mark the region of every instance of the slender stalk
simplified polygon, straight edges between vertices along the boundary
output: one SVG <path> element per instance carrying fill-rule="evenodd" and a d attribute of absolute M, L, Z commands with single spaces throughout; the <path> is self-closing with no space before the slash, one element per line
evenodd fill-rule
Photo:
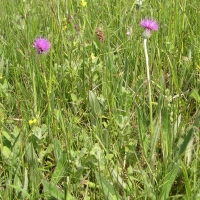
<path fill-rule="evenodd" d="M 148 90 L 149 95 L 149 99 L 150 115 L 150 124 L 151 132 L 151 136 L 153 136 L 153 126 L 152 111 L 152 106 L 151 91 L 150 79 L 149 70 L 149 63 L 148 58 L 147 47 L 146 42 L 147 44 L 147 39 L 144 39 L 144 47 L 146 62 L 147 72 L 148 88 L 149 92 Z"/>

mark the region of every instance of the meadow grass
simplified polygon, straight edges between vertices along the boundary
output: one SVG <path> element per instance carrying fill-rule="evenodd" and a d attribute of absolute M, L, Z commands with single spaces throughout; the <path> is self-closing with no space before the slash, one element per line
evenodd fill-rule
<path fill-rule="evenodd" d="M 105 199 L 114 200 L 153 199 L 157 200 L 176 199 L 200 199 L 200 130 L 200 111 L 199 107 L 200 99 L 200 21 L 199 0 L 145 0 L 140 4 L 132 0 L 87 0 L 83 1 L 57 0 L 1 0 L 0 5 L 0 116 L 0 147 L 1 151 L 0 160 L 0 199 L 59 199 L 63 200 L 80 199 Z M 151 104 L 148 95 L 148 83 L 142 34 L 143 30 L 140 26 L 140 21 L 146 17 L 156 19 L 160 27 L 147 41 L 151 82 Z M 33 45 L 35 38 L 44 37 L 50 42 L 51 46 L 48 53 L 38 54 Z M 100 33 L 94 34 L 99 26 Z"/>

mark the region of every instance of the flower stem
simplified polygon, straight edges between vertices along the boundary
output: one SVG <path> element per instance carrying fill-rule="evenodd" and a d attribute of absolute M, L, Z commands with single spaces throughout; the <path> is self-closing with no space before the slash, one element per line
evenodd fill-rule
<path fill-rule="evenodd" d="M 151 91 L 150 79 L 149 70 L 149 66 L 148 57 L 147 48 L 147 44 L 146 46 L 147 39 L 144 39 L 144 48 L 146 61 L 147 73 L 148 87 L 149 93 L 148 91 L 149 95 L 149 99 L 150 115 L 150 122 L 151 134 L 151 138 L 153 135 L 153 126 L 152 111 L 152 106 Z"/>

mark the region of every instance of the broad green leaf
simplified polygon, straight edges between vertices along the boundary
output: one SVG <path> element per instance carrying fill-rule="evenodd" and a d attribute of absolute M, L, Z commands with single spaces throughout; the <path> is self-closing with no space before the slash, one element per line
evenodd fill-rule
<path fill-rule="evenodd" d="M 97 116 L 101 115 L 101 110 L 99 102 L 97 98 L 93 92 L 91 91 L 89 91 L 89 102 L 91 109 L 92 115 L 96 117 L 99 117 Z"/>
<path fill-rule="evenodd" d="M 155 153 L 158 140 L 160 136 L 160 129 L 161 119 L 162 121 L 161 116 L 161 111 L 158 115 L 158 118 L 155 118 L 153 122 L 154 130 L 153 139 L 152 137 L 151 144 L 151 157 L 152 161 L 153 161 Z"/>
<path fill-rule="evenodd" d="M 20 174 L 16 172 L 14 179 L 14 183 L 15 187 L 16 185 L 20 188 L 22 188 L 23 185 L 22 184 L 20 179 L 18 175 Z M 20 194 L 23 194 L 20 190 L 16 189 L 15 190 L 15 194 L 18 198 L 22 195 Z"/>
<path fill-rule="evenodd" d="M 48 148 L 44 151 L 42 151 L 44 150 L 40 151 L 39 156 L 39 162 L 41 162 L 41 164 L 43 160 L 45 156 L 46 156 L 52 152 L 53 150 L 53 144 L 49 144 Z"/>
<path fill-rule="evenodd" d="M 190 129 L 187 135 L 182 143 L 178 152 L 175 157 L 175 159 L 177 159 L 184 153 L 186 149 L 189 149 L 188 145 L 191 146 L 192 140 L 191 142 L 193 133 L 194 130 L 194 128 L 195 127 L 198 127 L 199 126 L 200 118 L 200 113 L 199 113 L 196 118 L 194 122 L 194 127 L 189 128 Z M 179 143 L 184 139 L 180 138 L 178 142 Z"/>
<path fill-rule="evenodd" d="M 114 179 L 116 180 L 114 181 L 121 185 L 121 188 L 122 186 L 125 190 L 127 186 L 127 185 L 117 172 L 113 169 L 112 174 Z"/>
<path fill-rule="evenodd" d="M 190 142 L 191 137 L 192 139 L 193 132 L 193 128 L 190 128 L 189 133 L 188 133 L 180 147 L 180 148 L 177 154 L 176 155 L 175 160 L 179 158 L 185 151 L 189 142 Z"/>
<path fill-rule="evenodd" d="M 181 114 L 180 114 L 177 119 L 175 123 L 174 122 L 174 127 L 173 131 L 174 131 L 173 135 L 173 139 L 176 139 L 176 137 L 178 130 L 179 125 L 180 127 L 181 118 Z M 173 141 L 172 140 L 172 142 L 173 142 Z"/>
<path fill-rule="evenodd" d="M 6 118 L 7 112 L 3 105 L 3 104 L 0 103 L 0 122 L 3 123 Z"/>
<path fill-rule="evenodd" d="M 42 183 L 44 188 L 44 193 L 50 195 L 58 200 L 64 200 L 64 193 L 58 189 L 58 187 L 52 183 L 50 183 L 44 180 L 41 180 Z"/>
<path fill-rule="evenodd" d="M 71 93 L 71 98 L 73 102 L 77 102 L 77 98 L 75 94 Z"/>
<path fill-rule="evenodd" d="M 197 89 L 193 89 L 192 93 L 191 91 L 190 97 L 192 97 L 198 102 L 200 102 L 200 96 Z"/>
<path fill-rule="evenodd" d="M 200 112 L 199 112 L 195 120 L 193 125 L 196 127 L 199 127 L 200 119 Z"/>
<path fill-rule="evenodd" d="M 19 130 L 17 126 L 15 126 L 13 131 L 12 134 L 14 137 L 15 139 L 19 134 Z"/>
<path fill-rule="evenodd" d="M 60 145 L 60 141 L 56 138 L 55 138 L 53 143 L 54 145 L 54 154 L 57 162 L 59 160 L 61 153 Z"/>
<path fill-rule="evenodd" d="M 178 164 L 167 174 L 168 175 L 164 178 L 163 183 L 161 190 L 160 198 L 157 199 L 161 200 L 165 200 L 168 199 L 169 193 L 171 189 L 173 183 L 177 174 L 179 169 L 179 165 Z"/>
<path fill-rule="evenodd" d="M 32 185 L 31 189 L 33 193 L 37 193 L 39 195 L 38 185 L 40 184 L 41 176 L 41 174 L 38 168 L 38 157 L 35 151 L 32 143 L 28 143 L 27 146 L 26 154 L 29 166 L 29 176 L 32 184 L 30 185 Z"/>
<path fill-rule="evenodd" d="M 187 146 L 187 147 L 186 151 L 185 156 L 187 160 L 187 166 L 189 166 L 192 160 L 193 145 L 194 137 L 192 137 L 189 142 Z"/>
<path fill-rule="evenodd" d="M 11 137 L 8 133 L 7 131 L 2 131 L 3 136 L 9 141 L 11 142 L 12 138 Z"/>
<path fill-rule="evenodd" d="M 27 170 L 25 167 L 24 179 L 24 183 L 23 190 L 27 192 L 28 188 L 28 175 Z M 26 197 L 25 193 L 22 193 L 22 197 L 25 198 Z"/>
<path fill-rule="evenodd" d="M 32 199 L 30 195 L 29 196 L 28 192 L 18 186 L 12 185 L 8 185 L 11 187 L 22 192 L 23 196 L 29 198 L 27 199 Z"/>
<path fill-rule="evenodd" d="M 97 181 L 99 185 L 103 191 L 107 199 L 112 200 L 122 200 L 122 199 L 118 193 L 114 188 L 102 175 L 97 172 L 95 172 L 95 174 Z"/>
<path fill-rule="evenodd" d="M 67 164 L 66 166 L 67 158 L 67 154 L 64 150 L 61 155 L 54 171 L 52 176 L 51 183 L 56 184 L 57 184 L 57 183 L 60 179 L 61 178 L 63 177 L 63 172 L 64 174 Z"/>
<path fill-rule="evenodd" d="M 147 155 L 147 147 L 148 145 L 146 143 L 147 140 L 145 139 L 147 139 L 146 134 L 145 125 L 143 124 L 145 124 L 143 120 L 142 115 L 141 116 L 140 111 L 137 105 L 136 106 L 137 121 L 138 123 L 139 135 L 142 147 L 144 149 L 145 155 L 146 157 Z"/>
<path fill-rule="evenodd" d="M 4 159 L 7 159 L 12 158 L 12 154 L 10 150 L 7 146 L 3 146 L 2 152 Z"/>
<path fill-rule="evenodd" d="M 161 140 L 163 144 L 163 148 L 162 148 L 164 159 L 167 160 L 169 152 L 171 152 L 172 140 L 173 140 L 171 130 L 170 122 L 170 118 L 168 112 L 166 108 L 163 108 L 162 115 L 161 132 Z"/>

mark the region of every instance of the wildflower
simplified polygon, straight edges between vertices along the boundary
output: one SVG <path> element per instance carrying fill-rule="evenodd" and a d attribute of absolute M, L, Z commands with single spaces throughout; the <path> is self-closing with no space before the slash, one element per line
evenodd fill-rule
<path fill-rule="evenodd" d="M 79 30 L 79 26 L 78 25 L 74 25 L 74 28 L 78 31 Z"/>
<path fill-rule="evenodd" d="M 85 7 L 87 4 L 87 2 L 83 0 L 80 0 L 82 6 Z"/>
<path fill-rule="evenodd" d="M 71 22 L 71 18 L 68 18 L 67 21 L 67 23 L 70 23 Z"/>
<path fill-rule="evenodd" d="M 149 67 L 147 48 L 146 42 L 147 44 L 147 39 L 150 38 L 152 29 L 153 31 L 157 31 L 158 30 L 158 26 L 156 21 L 153 21 L 153 19 L 149 20 L 146 17 L 145 20 L 141 21 L 140 26 L 145 29 L 143 33 L 144 41 L 144 48 L 146 61 L 147 73 L 148 87 L 149 93 L 148 91 L 149 95 L 149 100 L 150 116 L 150 122 L 151 132 L 151 136 L 153 136 L 153 115 L 152 106 L 151 89 Z"/>
<path fill-rule="evenodd" d="M 41 38 L 35 39 L 35 42 L 33 43 L 33 47 L 37 49 L 37 53 L 40 54 L 42 54 L 44 52 L 48 52 L 50 47 L 50 45 L 48 41 L 44 38 L 43 38 L 39 37 Z"/>
<path fill-rule="evenodd" d="M 66 19 L 66 17 L 62 18 L 61 22 L 62 28 L 63 30 L 67 29 L 68 22 L 69 24 L 70 22 L 70 18 Z"/>
<path fill-rule="evenodd" d="M 128 30 L 126 33 L 127 36 L 130 36 L 130 32 Z"/>
<path fill-rule="evenodd" d="M 150 38 L 152 29 L 153 31 L 157 31 L 158 30 L 158 26 L 156 21 L 153 21 L 153 19 L 149 20 L 146 18 L 145 20 L 141 21 L 140 26 L 145 29 L 144 34 L 143 32 L 143 37 L 147 39 Z"/>
<path fill-rule="evenodd" d="M 93 52 L 90 57 L 91 57 L 92 61 L 95 60 L 96 57 L 95 56 Z"/>
<path fill-rule="evenodd" d="M 136 4 L 139 6 L 142 5 L 143 1 L 144 0 L 136 0 Z"/>
<path fill-rule="evenodd" d="M 33 117 L 33 120 L 29 120 L 28 124 L 29 122 L 29 125 L 35 124 L 37 121 L 35 117 Z"/>

